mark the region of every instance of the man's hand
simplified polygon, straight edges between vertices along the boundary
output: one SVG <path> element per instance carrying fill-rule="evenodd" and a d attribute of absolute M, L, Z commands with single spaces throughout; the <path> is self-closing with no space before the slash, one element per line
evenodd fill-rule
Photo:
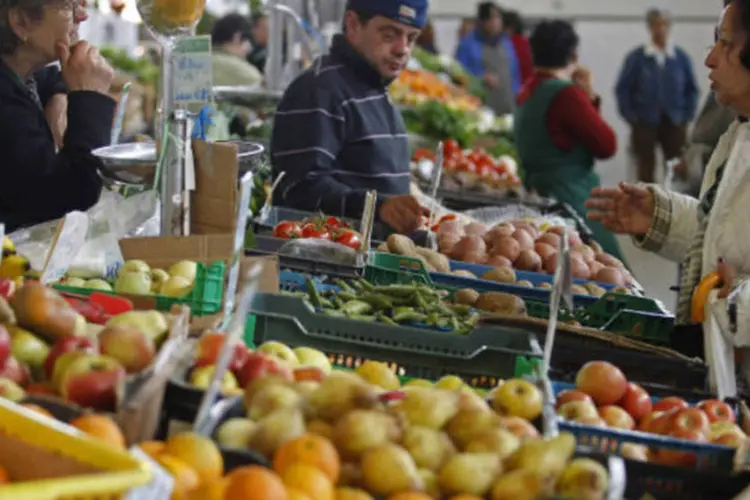
<path fill-rule="evenodd" d="M 381 204 L 379 211 L 380 220 L 384 222 L 400 234 L 407 234 L 415 230 L 419 227 L 421 217 L 429 215 L 429 210 L 419 204 L 416 198 L 410 195 L 402 195 L 388 198 Z"/>
<path fill-rule="evenodd" d="M 67 107 L 68 103 L 66 94 L 55 94 L 49 99 L 45 109 L 45 115 L 56 145 L 59 150 L 63 145 L 63 140 L 67 126 Z"/>

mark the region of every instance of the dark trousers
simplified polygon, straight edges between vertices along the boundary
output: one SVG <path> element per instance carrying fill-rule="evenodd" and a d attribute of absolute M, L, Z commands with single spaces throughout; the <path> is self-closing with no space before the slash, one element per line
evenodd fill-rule
<path fill-rule="evenodd" d="M 636 123 L 632 125 L 632 146 L 638 169 L 638 180 L 647 183 L 653 183 L 655 178 L 656 164 L 656 149 L 657 145 L 661 148 L 665 161 L 674 158 L 680 157 L 686 141 L 686 125 L 673 123 L 665 114 L 657 125 L 642 123 Z"/>

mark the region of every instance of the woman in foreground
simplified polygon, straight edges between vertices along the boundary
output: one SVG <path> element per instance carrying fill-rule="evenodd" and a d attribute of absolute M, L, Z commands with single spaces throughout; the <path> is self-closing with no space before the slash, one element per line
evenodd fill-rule
<path fill-rule="evenodd" d="M 676 321 L 682 327 L 674 332 L 675 339 L 681 341 L 692 336 L 703 339 L 702 348 L 688 354 L 704 356 L 710 367 L 726 366 L 725 375 L 734 375 L 734 348 L 738 349 L 745 378 L 750 379 L 750 294 L 747 278 L 750 274 L 750 125 L 745 118 L 738 118 L 721 138 L 706 168 L 699 198 L 668 191 L 658 186 L 621 184 L 618 188 L 595 188 L 587 205 L 592 211 L 588 216 L 618 233 L 632 235 L 636 246 L 682 264 Z M 717 100 L 736 111 L 740 117 L 750 116 L 750 0 L 732 0 L 723 12 L 716 34 L 716 42 L 705 62 Z M 702 278 L 718 270 L 724 286 L 710 293 L 705 310 L 696 315 L 691 314 L 693 293 Z M 709 323 L 715 318 L 720 329 L 732 335 L 729 343 Z M 702 324 L 698 322 L 702 315 L 705 319 Z"/>
<path fill-rule="evenodd" d="M 113 72 L 95 48 L 78 39 L 77 27 L 86 17 L 81 0 L 17 0 L 13 2 L 0 2 L 0 98 L 3 113 L 0 122 L 0 179 L 0 222 L 5 223 L 7 232 L 61 217 L 71 210 L 86 210 L 98 201 L 102 188 L 102 181 L 98 171 L 102 164 L 90 152 L 109 143 L 116 102 L 108 95 Z M 47 65 L 60 61 L 61 72 Z M 59 151 L 54 137 L 61 142 Z"/>

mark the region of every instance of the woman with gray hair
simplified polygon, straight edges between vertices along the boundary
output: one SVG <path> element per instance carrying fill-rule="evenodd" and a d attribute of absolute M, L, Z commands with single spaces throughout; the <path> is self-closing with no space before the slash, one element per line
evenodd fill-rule
<path fill-rule="evenodd" d="M 98 201 L 102 188 L 102 181 L 99 175 L 100 161 L 91 154 L 92 150 L 108 143 L 116 103 L 108 94 L 114 72 L 94 48 L 84 41 L 78 41 L 78 25 L 87 17 L 81 0 L 3 0 L 0 4 L 0 107 L 3 119 L 0 124 L 0 222 L 5 223 L 7 231 L 58 218 L 73 210 L 86 210 Z M 61 123 L 67 123 L 61 146 L 56 147 L 53 129 L 58 129 Z M 68 119 L 44 114 L 51 108 L 66 112 Z M 60 62 L 60 72 L 48 65 Z M 67 93 L 67 102 L 59 97 Z"/>

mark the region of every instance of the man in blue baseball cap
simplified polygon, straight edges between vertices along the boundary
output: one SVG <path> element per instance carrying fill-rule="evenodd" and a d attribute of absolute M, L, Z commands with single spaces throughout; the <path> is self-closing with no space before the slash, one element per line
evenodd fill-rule
<path fill-rule="evenodd" d="M 416 229 L 427 212 L 410 193 L 409 149 L 406 130 L 399 111 L 390 101 L 387 88 L 406 66 L 416 39 L 426 22 L 427 0 L 349 0 L 343 22 L 343 34 L 335 35 L 330 53 L 317 61 L 288 87 L 276 113 L 270 149 L 275 174 L 286 173 L 273 199 L 276 203 L 298 209 L 350 217 L 361 217 L 367 190 L 378 191 L 377 217 L 397 232 L 408 233 Z"/>

